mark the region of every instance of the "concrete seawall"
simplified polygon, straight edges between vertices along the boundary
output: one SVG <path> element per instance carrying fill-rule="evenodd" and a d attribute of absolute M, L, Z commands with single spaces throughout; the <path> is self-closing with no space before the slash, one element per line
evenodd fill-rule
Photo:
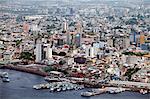
<path fill-rule="evenodd" d="M 29 68 L 16 66 L 12 66 L 6 65 L 8 66 L 1 66 L 1 68 L 6 69 L 14 70 L 28 73 L 34 74 L 45 77 L 46 76 L 48 76 L 48 73 L 37 70 Z"/>

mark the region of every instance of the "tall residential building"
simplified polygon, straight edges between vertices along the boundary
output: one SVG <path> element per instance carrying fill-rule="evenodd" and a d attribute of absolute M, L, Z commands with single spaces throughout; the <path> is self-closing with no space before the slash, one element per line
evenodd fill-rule
<path fill-rule="evenodd" d="M 134 32 L 133 35 L 133 42 L 136 43 L 136 32 Z"/>
<path fill-rule="evenodd" d="M 47 59 L 52 59 L 52 49 L 50 44 L 49 46 L 48 44 L 47 49 L 46 55 Z"/>
<path fill-rule="evenodd" d="M 29 31 L 29 25 L 26 23 L 24 23 L 23 26 L 23 31 L 26 33 L 30 32 Z"/>
<path fill-rule="evenodd" d="M 63 23 L 63 32 L 67 32 L 68 28 L 68 25 L 66 19 Z"/>
<path fill-rule="evenodd" d="M 82 26 L 80 22 L 78 21 L 76 26 L 77 30 L 77 33 L 81 33 L 82 31 Z"/>
<path fill-rule="evenodd" d="M 137 42 L 137 34 L 135 30 L 133 29 L 131 29 L 130 39 L 130 43 L 133 44 L 135 44 L 136 46 Z"/>
<path fill-rule="evenodd" d="M 90 47 L 88 46 L 86 46 L 85 53 L 86 55 L 84 56 L 89 57 L 90 55 Z"/>
<path fill-rule="evenodd" d="M 71 37 L 70 32 L 67 31 L 66 36 L 67 34 L 67 44 L 70 45 L 70 35 Z"/>
<path fill-rule="evenodd" d="M 144 44 L 145 42 L 145 35 L 142 33 L 140 33 L 140 45 Z"/>
<path fill-rule="evenodd" d="M 78 32 L 75 36 L 75 41 L 74 42 L 76 47 L 80 47 L 81 45 L 81 34 L 79 33 Z"/>
<path fill-rule="evenodd" d="M 80 22 L 78 21 L 76 26 L 77 30 L 76 29 L 77 34 L 75 36 L 75 43 L 76 47 L 80 47 L 82 42 L 82 27 Z"/>
<path fill-rule="evenodd" d="M 42 60 L 42 45 L 43 44 L 39 43 L 37 45 L 36 43 L 36 48 L 35 55 L 36 53 L 36 58 L 35 62 L 40 63 Z"/>
<path fill-rule="evenodd" d="M 98 53 L 100 46 L 100 44 L 98 43 L 93 43 L 94 51 L 94 53 L 95 57 Z"/>
<path fill-rule="evenodd" d="M 57 44 L 58 46 L 62 46 L 64 44 L 64 40 L 62 38 L 57 40 Z"/>
<path fill-rule="evenodd" d="M 90 57 L 93 58 L 95 57 L 95 52 L 94 47 L 88 46 L 87 45 L 85 51 L 86 57 Z"/>
<path fill-rule="evenodd" d="M 91 47 L 90 50 L 90 57 L 93 58 L 95 57 L 94 48 L 95 47 Z"/>
<path fill-rule="evenodd" d="M 70 15 L 73 15 L 75 12 L 73 8 L 70 8 Z"/>

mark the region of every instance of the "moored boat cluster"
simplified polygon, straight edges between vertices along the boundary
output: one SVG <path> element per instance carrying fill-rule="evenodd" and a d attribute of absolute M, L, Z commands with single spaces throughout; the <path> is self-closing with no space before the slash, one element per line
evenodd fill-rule
<path fill-rule="evenodd" d="M 57 92 L 71 90 L 79 90 L 84 88 L 84 86 L 70 83 L 71 82 L 52 82 L 54 83 L 50 83 L 44 84 L 34 85 L 33 88 L 38 90 L 39 89 L 49 89 L 51 93 L 52 92 Z"/>
<path fill-rule="evenodd" d="M 105 88 L 97 89 L 93 89 L 89 91 L 85 92 L 83 92 L 82 91 L 81 96 L 86 97 L 88 97 L 98 95 L 105 93 L 107 93 L 107 92 L 111 94 L 115 94 L 120 93 L 127 90 L 128 89 L 123 88 L 111 87 L 107 87 Z"/>

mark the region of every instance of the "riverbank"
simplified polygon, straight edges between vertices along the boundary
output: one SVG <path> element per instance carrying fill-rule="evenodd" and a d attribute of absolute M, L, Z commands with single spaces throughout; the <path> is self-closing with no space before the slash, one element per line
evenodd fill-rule
<path fill-rule="evenodd" d="M 0 67 L 2 68 L 0 69 L 7 69 L 19 71 L 29 73 L 34 74 L 45 77 L 48 76 L 48 73 L 42 71 L 29 68 L 21 66 L 7 65 L 8 66 L 4 65 Z"/>
<path fill-rule="evenodd" d="M 6 83 L 0 82 L 0 99 L 34 99 L 85 99 L 85 98 L 80 96 L 80 93 L 83 92 L 90 90 L 91 89 L 84 88 L 86 89 L 75 91 L 73 90 L 71 91 L 51 93 L 50 94 L 49 90 L 36 90 L 31 87 L 35 84 L 44 83 L 44 82 L 46 83 L 43 78 L 43 77 L 27 73 L 23 72 L 16 71 L 12 70 L 4 69 L 0 69 L 0 71 L 4 72 L 8 72 L 9 73 L 10 81 L 11 79 L 10 83 Z M 114 94 L 102 94 L 99 96 L 90 97 L 90 99 L 131 99 L 149 99 L 150 94 L 143 95 L 136 92 L 127 92 L 129 91 L 125 92 L 113 95 Z"/>
<path fill-rule="evenodd" d="M 131 85 L 133 84 L 127 85 L 127 83 L 121 84 L 114 83 L 116 84 L 110 82 L 106 84 L 98 83 L 97 81 L 93 82 L 91 82 L 89 78 L 88 80 L 82 79 L 83 80 L 76 78 L 77 79 L 72 79 L 72 77 L 67 77 L 68 80 L 70 80 L 70 82 L 73 82 L 77 84 L 84 85 L 85 87 L 92 88 L 100 88 L 104 86 L 107 87 L 119 87 L 117 86 L 125 88 L 130 88 L 131 90 L 129 91 L 141 92 L 141 90 L 147 90 L 147 92 L 150 92 L 150 87 L 142 87 L 145 85 L 141 85 L 141 83 L 140 84 L 141 86 L 139 88 L 138 82 L 132 82 L 134 83 L 138 83 L 135 85 Z M 34 69 L 21 66 L 7 65 L 8 66 L 4 66 L 0 67 L 3 69 L 7 69 L 19 71 L 29 73 L 34 74 L 45 77 L 49 75 L 48 73 Z M 120 82 L 122 82 L 121 80 Z"/>

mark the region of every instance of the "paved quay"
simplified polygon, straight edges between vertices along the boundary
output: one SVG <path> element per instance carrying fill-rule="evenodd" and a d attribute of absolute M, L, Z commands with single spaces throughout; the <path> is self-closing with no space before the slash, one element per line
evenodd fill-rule
<path fill-rule="evenodd" d="M 138 82 L 124 81 L 110 81 L 109 84 L 114 85 L 118 85 L 119 86 L 120 85 L 125 86 L 123 85 L 130 86 L 135 86 L 139 88 L 146 88 L 150 90 L 150 83 L 146 83 Z"/>

